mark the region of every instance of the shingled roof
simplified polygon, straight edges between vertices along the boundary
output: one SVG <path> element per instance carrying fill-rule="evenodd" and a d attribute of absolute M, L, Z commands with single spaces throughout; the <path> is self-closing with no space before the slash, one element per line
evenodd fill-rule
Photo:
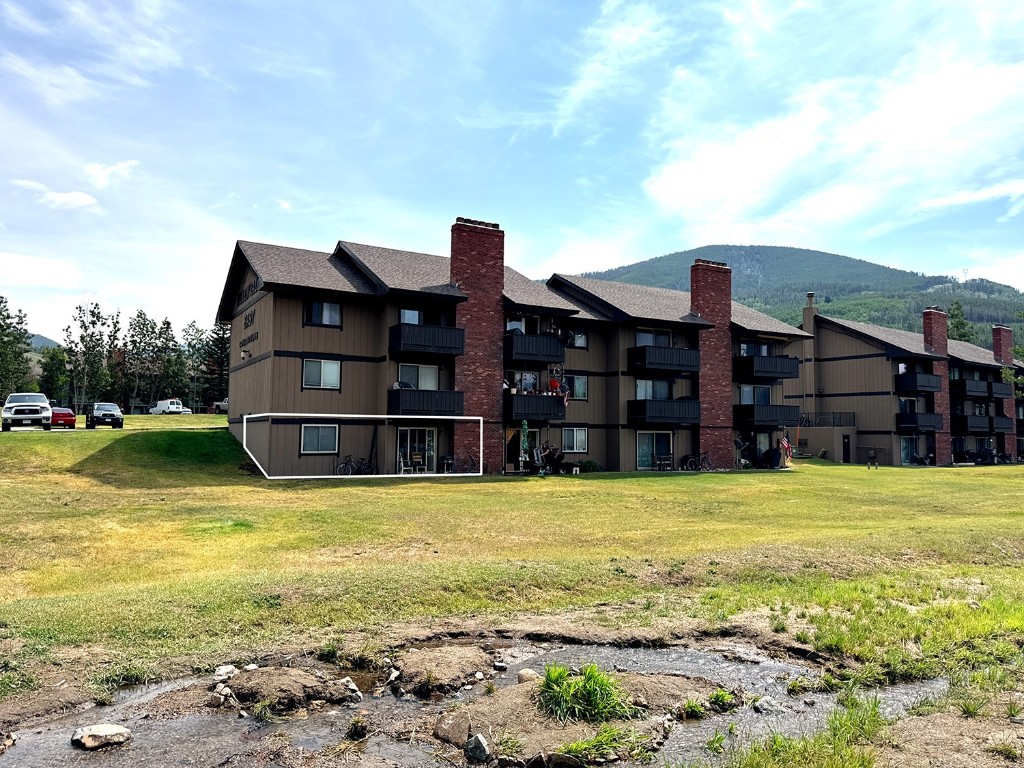
<path fill-rule="evenodd" d="M 335 254 L 344 253 L 366 269 L 368 279 L 375 280 L 383 290 L 394 290 L 433 293 L 464 299 L 464 294 L 450 283 L 450 260 L 445 257 L 343 241 L 339 241 Z"/>
<path fill-rule="evenodd" d="M 943 357 L 925 349 L 923 334 L 871 324 L 823 316 L 819 314 L 818 319 L 849 330 L 866 337 L 874 339 L 882 343 L 911 355 L 939 359 Z"/>
<path fill-rule="evenodd" d="M 355 293 L 375 293 L 372 282 L 362 273 L 352 265 L 330 253 L 239 240 L 236 245 L 265 285 L 283 285 Z"/>
<path fill-rule="evenodd" d="M 633 318 L 663 322 L 679 322 L 712 325 L 690 311 L 691 293 L 670 289 L 556 274 L 549 283 L 557 289 L 570 290 L 570 300 L 582 305 L 591 304 L 589 315 L 596 319 L 611 319 L 616 313 Z M 732 301 L 732 324 L 745 331 L 785 336 L 793 338 L 806 338 L 809 334 L 758 311 Z M 584 295 L 582 302 L 578 297 L 581 290 Z"/>
<path fill-rule="evenodd" d="M 949 339 L 948 344 L 948 351 L 949 357 L 958 359 L 969 364 L 1002 368 L 1004 365 L 995 359 L 993 350 L 988 350 L 966 342 Z"/>

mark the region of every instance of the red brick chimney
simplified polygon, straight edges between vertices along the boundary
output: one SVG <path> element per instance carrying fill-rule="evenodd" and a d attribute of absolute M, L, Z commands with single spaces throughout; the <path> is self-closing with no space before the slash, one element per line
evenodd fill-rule
<path fill-rule="evenodd" d="M 951 439 L 951 415 L 949 387 L 948 338 L 948 315 L 934 306 L 926 308 L 923 313 L 923 337 L 925 350 L 933 354 L 942 356 L 943 360 L 932 361 L 932 371 L 940 380 L 940 390 L 933 395 L 934 413 L 943 415 L 943 428 L 936 432 L 935 439 L 936 452 L 935 457 L 935 465 L 948 465 L 952 463 Z"/>
<path fill-rule="evenodd" d="M 455 361 L 455 389 L 464 392 L 465 416 L 483 416 L 483 459 L 487 471 L 496 472 L 504 469 L 503 408 L 503 350 L 504 316 L 503 298 L 504 276 L 504 232 L 495 224 L 458 217 L 452 227 L 450 281 L 469 298 L 456 307 L 456 326 L 465 329 L 465 353 Z M 454 451 L 457 458 L 469 456 L 479 457 L 479 432 L 476 424 L 456 422 Z"/>
<path fill-rule="evenodd" d="M 731 467 L 734 461 L 732 395 L 731 282 L 731 269 L 723 263 L 697 259 L 691 268 L 691 311 L 714 324 L 714 328 L 699 332 L 701 368 L 698 378 L 698 393 L 701 405 L 699 435 L 699 449 L 710 453 L 714 466 Z"/>
<path fill-rule="evenodd" d="M 996 325 L 992 326 L 993 354 L 996 362 L 1013 369 L 1014 356 L 1013 351 L 1013 340 L 1012 329 L 1006 326 Z M 1011 397 L 997 401 L 997 414 L 1016 420 L 1015 399 Z M 998 447 L 1001 452 L 1014 452 L 1009 449 L 1013 442 L 1012 435 L 999 434 L 998 439 Z"/>
<path fill-rule="evenodd" d="M 1012 367 L 1014 358 L 1013 353 L 1013 340 L 1012 329 L 1006 326 L 998 325 L 994 325 L 992 328 L 993 350 L 995 361 L 1008 367 Z"/>

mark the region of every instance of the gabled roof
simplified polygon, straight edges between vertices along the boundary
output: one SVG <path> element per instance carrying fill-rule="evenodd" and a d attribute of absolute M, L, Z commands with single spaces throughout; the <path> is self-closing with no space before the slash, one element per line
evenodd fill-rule
<path fill-rule="evenodd" d="M 372 283 L 357 269 L 330 253 L 238 240 L 237 248 L 245 257 L 259 278 L 267 285 L 293 286 L 356 293 L 374 293 Z"/>
<path fill-rule="evenodd" d="M 589 305 L 589 315 L 596 319 L 620 319 L 631 318 L 664 322 L 680 322 L 712 327 L 711 323 L 690 312 L 691 293 L 682 291 L 557 274 L 548 281 L 555 289 L 563 291 L 577 304 Z M 747 332 L 777 335 L 793 338 L 807 338 L 809 334 L 763 313 L 732 301 L 731 316 L 732 325 Z"/>
<path fill-rule="evenodd" d="M 556 273 L 548 280 L 548 285 L 568 296 L 573 303 L 589 310 L 588 314 L 597 319 L 623 320 L 630 318 L 662 322 L 689 323 L 712 328 L 712 324 L 691 313 L 689 293 L 669 289 L 635 285 Z"/>
<path fill-rule="evenodd" d="M 945 359 L 940 355 L 930 352 L 925 349 L 923 334 L 871 324 L 818 315 L 817 319 L 851 331 L 861 336 L 880 342 L 896 351 L 909 355 L 938 359 Z"/>
<path fill-rule="evenodd" d="M 575 315 L 579 313 L 579 308 L 554 291 L 547 285 L 530 279 L 506 265 L 504 269 L 504 285 L 503 294 L 506 299 L 516 305 L 526 308 L 541 308 L 562 313 Z"/>
<path fill-rule="evenodd" d="M 339 256 L 345 255 L 362 268 L 367 279 L 376 283 L 381 293 L 391 290 L 429 293 L 464 299 L 465 295 L 450 283 L 449 258 L 350 242 L 340 241 L 334 253 Z"/>
<path fill-rule="evenodd" d="M 810 338 L 810 334 L 759 311 L 733 301 L 731 321 L 733 325 L 749 332 L 786 336 L 793 338 Z"/>
<path fill-rule="evenodd" d="M 949 339 L 948 344 L 948 353 L 950 358 L 954 358 L 969 364 L 1001 368 L 1006 367 L 995 359 L 993 350 L 988 350 L 966 342 Z"/>

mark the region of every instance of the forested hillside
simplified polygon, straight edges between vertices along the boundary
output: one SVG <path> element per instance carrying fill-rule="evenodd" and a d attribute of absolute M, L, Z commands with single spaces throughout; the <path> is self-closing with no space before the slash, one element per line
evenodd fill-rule
<path fill-rule="evenodd" d="M 975 343 L 990 348 L 992 323 L 1010 324 L 1017 342 L 1024 342 L 1024 323 L 1019 316 L 1024 309 L 1024 294 L 1012 287 L 977 278 L 961 282 L 950 276 L 932 276 L 896 269 L 836 254 L 789 247 L 715 245 L 674 253 L 630 265 L 587 275 L 595 278 L 685 290 L 689 290 L 690 265 L 698 258 L 724 262 L 733 269 L 733 295 L 736 300 L 794 325 L 799 324 L 807 292 L 815 291 L 822 314 L 915 331 L 921 330 L 921 312 L 926 306 L 937 305 L 946 310 L 958 300 L 975 331 Z"/>

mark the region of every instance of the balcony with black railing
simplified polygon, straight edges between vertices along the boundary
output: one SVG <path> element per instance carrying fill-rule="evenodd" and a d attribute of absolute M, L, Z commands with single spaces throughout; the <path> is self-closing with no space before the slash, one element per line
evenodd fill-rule
<path fill-rule="evenodd" d="M 393 354 L 414 353 L 444 355 L 463 355 L 465 330 L 460 328 L 402 323 L 389 327 L 389 352 Z"/>
<path fill-rule="evenodd" d="M 998 416 L 993 416 L 991 419 L 993 433 L 1002 433 L 1007 434 L 1015 432 L 1015 421 L 1012 417 Z"/>
<path fill-rule="evenodd" d="M 800 427 L 856 427 L 856 412 L 817 412 L 815 413 L 800 413 Z"/>
<path fill-rule="evenodd" d="M 989 417 L 985 415 L 953 415 L 951 425 L 953 434 L 989 434 L 991 431 L 991 422 Z"/>
<path fill-rule="evenodd" d="M 515 421 L 525 420 L 529 422 L 544 421 L 564 421 L 566 408 L 563 397 L 556 395 L 510 393 L 506 390 L 504 403 L 505 419 Z"/>
<path fill-rule="evenodd" d="M 464 393 L 459 391 L 402 389 L 392 389 L 387 392 L 387 415 L 455 416 L 464 416 Z"/>
<path fill-rule="evenodd" d="M 954 399 L 964 399 L 966 398 L 987 400 L 990 396 L 989 382 L 967 379 L 955 379 L 950 381 L 950 396 Z"/>
<path fill-rule="evenodd" d="M 782 428 L 795 427 L 800 424 L 800 410 L 798 406 L 744 404 L 733 405 L 734 423 L 740 429 L 755 427 L 769 427 Z"/>
<path fill-rule="evenodd" d="M 897 374 L 895 378 L 895 388 L 898 395 L 939 392 L 941 389 L 941 377 L 935 375 L 922 373 L 908 372 L 910 373 Z"/>
<path fill-rule="evenodd" d="M 1007 382 L 991 382 L 990 389 L 990 394 L 993 399 L 1009 399 L 1014 397 L 1014 384 Z"/>
<path fill-rule="evenodd" d="M 630 370 L 636 372 L 663 372 L 680 374 L 687 373 L 695 373 L 700 371 L 700 353 L 698 349 L 681 348 L 647 345 L 628 348 L 627 353 L 627 364 Z"/>
<path fill-rule="evenodd" d="M 798 358 L 789 356 L 757 356 L 742 355 L 733 357 L 733 378 L 738 381 L 751 380 L 772 380 L 797 378 L 799 374 L 799 368 L 800 362 Z"/>
<path fill-rule="evenodd" d="M 699 425 L 700 421 L 700 400 L 692 399 L 660 400 L 648 399 L 627 401 L 627 416 L 630 421 L 636 423 L 683 426 Z"/>
<path fill-rule="evenodd" d="M 555 363 L 563 363 L 565 359 L 565 341 L 558 336 L 547 334 L 536 335 L 519 333 L 507 333 L 504 338 L 504 355 L 506 364 L 535 364 L 543 366 Z"/>
<path fill-rule="evenodd" d="M 906 432 L 937 432 L 942 430 L 943 426 L 943 415 L 941 414 L 919 412 L 917 413 L 896 413 L 896 425 L 897 431 Z"/>

